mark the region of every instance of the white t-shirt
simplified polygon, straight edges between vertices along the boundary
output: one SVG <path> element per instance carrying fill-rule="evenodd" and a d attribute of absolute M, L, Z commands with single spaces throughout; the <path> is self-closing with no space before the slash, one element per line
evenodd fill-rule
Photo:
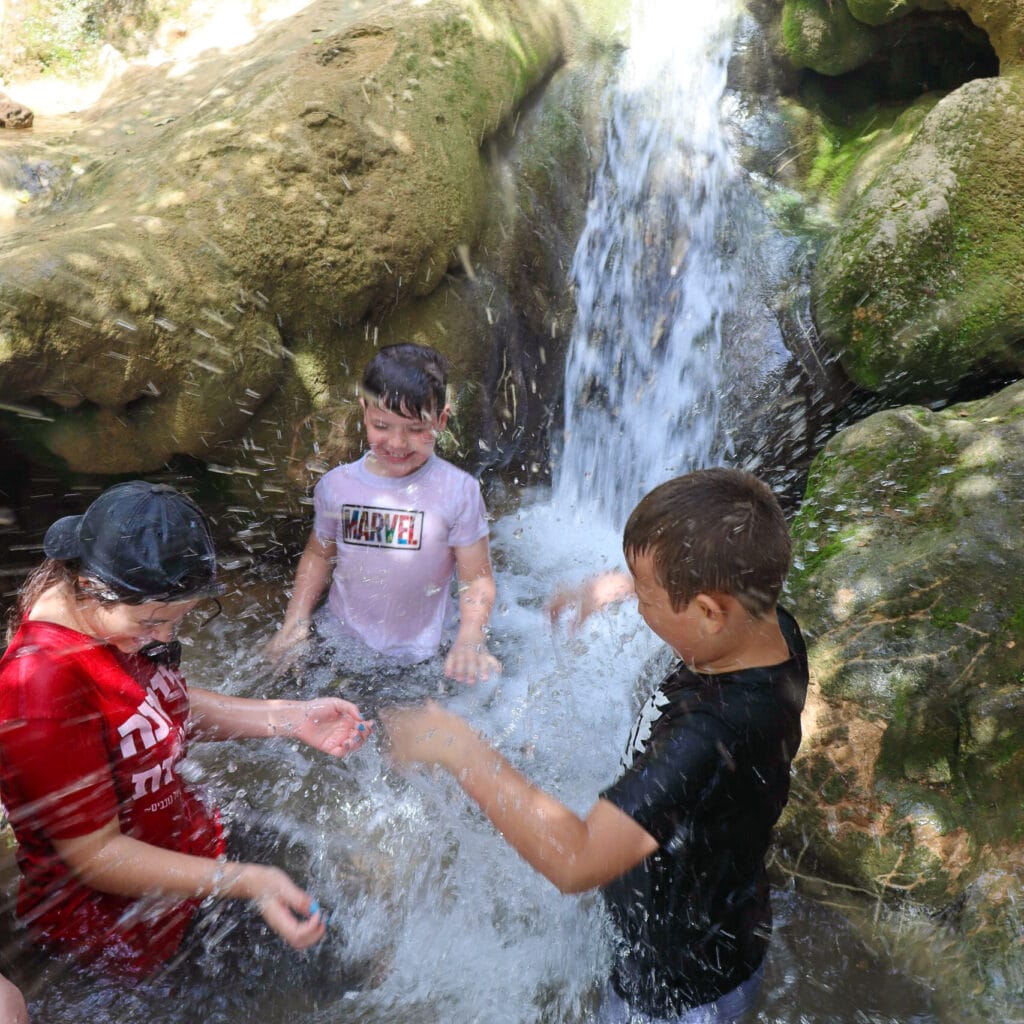
<path fill-rule="evenodd" d="M 324 475 L 314 490 L 314 530 L 322 543 L 336 543 L 337 557 L 327 606 L 340 634 L 355 636 L 372 648 L 408 665 L 435 655 L 451 611 L 450 585 L 455 569 L 454 548 L 468 546 L 488 535 L 486 515 L 478 480 L 435 455 L 414 473 L 398 478 L 376 476 L 365 467 L 365 454 L 359 461 L 339 466 Z"/>

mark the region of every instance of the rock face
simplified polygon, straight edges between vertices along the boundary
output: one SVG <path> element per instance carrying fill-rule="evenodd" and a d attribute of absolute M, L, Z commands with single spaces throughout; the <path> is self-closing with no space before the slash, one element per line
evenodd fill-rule
<path fill-rule="evenodd" d="M 816 321 L 824 339 L 841 353 L 844 367 L 861 386 L 892 394 L 935 395 L 969 375 L 993 369 L 1024 370 L 1024 207 L 1017 184 L 1024 172 L 1024 75 L 972 81 L 941 100 L 923 120 L 905 147 L 889 160 L 876 163 L 872 181 L 848 211 L 820 257 L 814 283 Z"/>
<path fill-rule="evenodd" d="M 1024 895 L 1024 848 L 1019 812 L 1024 800 L 1024 604 L 1019 581 L 1024 573 L 1024 384 L 1016 384 L 987 399 L 935 413 L 911 406 L 877 414 L 835 436 L 812 466 L 805 502 L 794 525 L 795 563 L 788 595 L 810 639 L 813 686 L 791 804 L 782 834 L 796 850 L 805 845 L 822 873 L 866 892 L 940 913 L 963 945 L 993 999 L 1002 983 L 1019 1000 L 1024 961 L 1019 942 L 1019 904 Z"/>
<path fill-rule="evenodd" d="M 820 174 L 823 148 L 842 147 L 832 164 L 850 168 L 857 187 L 845 191 L 835 211 L 838 225 L 814 272 L 814 317 L 823 341 L 840 355 L 844 369 L 861 386 L 894 398 L 934 398 L 951 393 L 964 378 L 1019 372 L 1024 363 L 1024 302 L 1021 298 L 1024 209 L 1016 183 L 1024 172 L 1024 13 L 1017 0 L 907 0 L 786 0 L 778 20 L 780 42 L 792 67 L 804 69 L 803 93 L 837 119 L 828 144 L 819 140 L 809 183 Z M 922 101 L 933 106 L 927 116 L 905 121 L 897 132 L 884 131 L 895 103 L 922 110 Z M 965 51 L 977 55 L 958 63 Z M 942 101 L 924 95 L 934 89 Z"/>
<path fill-rule="evenodd" d="M 308 446 L 294 437 L 316 412 L 345 397 L 376 344 L 404 331 L 414 306 L 428 316 L 445 275 L 467 271 L 484 222 L 484 193 L 490 181 L 485 143 L 561 58 L 568 22 L 557 3 L 451 0 L 421 6 L 393 5 L 354 25 L 344 6 L 321 0 L 230 58 L 204 57 L 183 83 L 159 70 L 140 71 L 74 130 L 36 140 L 19 154 L 21 180 L 29 200 L 4 237 L 0 254 L 0 401 L 21 408 L 40 448 L 77 470 L 104 473 L 145 472 L 181 453 L 216 462 L 216 446 L 248 434 L 257 450 L 269 439 L 304 461 Z M 471 332 L 445 334 L 444 325 L 431 340 L 449 355 L 462 378 L 483 380 L 491 354 L 474 346 Z"/>
<path fill-rule="evenodd" d="M 32 111 L 20 104 L 5 93 L 0 90 L 0 128 L 29 128 L 33 126 L 34 116 Z"/>

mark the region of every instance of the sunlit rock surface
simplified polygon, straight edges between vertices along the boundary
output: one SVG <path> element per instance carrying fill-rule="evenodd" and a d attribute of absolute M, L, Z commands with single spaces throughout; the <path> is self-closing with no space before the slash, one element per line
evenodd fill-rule
<path fill-rule="evenodd" d="M 1024 370 L 1024 206 L 1019 185 L 1024 175 L 1024 75 L 969 81 L 933 107 L 901 149 L 869 164 L 870 182 L 846 213 L 820 258 L 814 280 L 816 322 L 825 341 L 841 353 L 844 368 L 862 386 L 888 393 L 934 395 L 972 374 L 996 370 Z"/>
<path fill-rule="evenodd" d="M 814 318 L 823 342 L 840 356 L 845 370 L 857 384 L 895 399 L 931 399 L 953 393 L 964 379 L 1019 372 L 1024 363 L 1021 244 L 1024 209 L 1016 183 L 1024 172 L 1024 8 L 1015 0 L 906 0 L 787 0 L 767 23 L 787 64 L 799 72 L 794 92 L 818 126 L 800 137 L 795 159 L 809 191 L 819 191 L 837 226 L 814 271 Z"/>
<path fill-rule="evenodd" d="M 966 959 L 979 976 L 956 985 L 987 987 L 990 997 L 1024 992 L 1020 907 L 1024 894 L 1024 850 L 1019 817 L 1024 798 L 1024 542 L 1024 384 L 1016 384 L 985 400 L 933 412 L 911 406 L 877 414 L 835 436 L 813 464 L 804 505 L 794 525 L 795 561 L 788 597 L 809 637 L 813 686 L 783 839 L 825 875 L 867 893 L 925 909 L 971 951 Z"/>
<path fill-rule="evenodd" d="M 450 271 L 472 277 L 491 182 L 486 141 L 512 120 L 518 105 L 562 59 L 569 21 L 560 3 L 447 0 L 426 5 L 392 4 L 357 24 L 345 4 L 323 0 L 228 55 L 204 54 L 192 66 L 135 71 L 85 117 L 34 135 L 20 149 L 5 149 L 4 181 L 18 198 L 0 241 L 0 403 L 21 413 L 18 429 L 31 431 L 40 451 L 75 470 L 103 473 L 147 472 L 179 453 L 216 463 L 218 445 L 248 436 L 250 450 L 272 441 L 304 465 L 316 440 L 310 417 L 352 394 L 352 385 L 375 346 L 400 334 L 435 343 L 452 357 L 457 377 L 482 382 L 494 355 L 439 310 L 446 303 L 437 287 Z M 471 314 L 486 320 L 485 302 Z"/>

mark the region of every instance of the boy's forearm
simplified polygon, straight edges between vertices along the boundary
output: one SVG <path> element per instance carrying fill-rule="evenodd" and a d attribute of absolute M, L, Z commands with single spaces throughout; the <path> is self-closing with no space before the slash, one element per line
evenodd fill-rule
<path fill-rule="evenodd" d="M 533 867 L 563 892 L 575 892 L 588 888 L 577 869 L 580 855 L 587 845 L 588 833 L 587 824 L 559 801 L 528 781 L 467 725 L 452 744 L 443 764 L 470 798 L 477 803 L 510 845 Z"/>

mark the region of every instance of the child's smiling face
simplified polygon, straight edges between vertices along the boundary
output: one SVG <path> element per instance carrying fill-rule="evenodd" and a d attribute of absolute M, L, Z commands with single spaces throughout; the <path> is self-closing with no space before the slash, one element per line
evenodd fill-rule
<path fill-rule="evenodd" d="M 387 477 L 401 477 L 408 476 L 424 465 L 433 452 L 437 436 L 446 427 L 449 411 L 446 407 L 440 414 L 425 419 L 415 416 L 405 416 L 376 404 L 361 400 L 368 443 L 372 456 L 370 468 L 375 474 Z"/>

